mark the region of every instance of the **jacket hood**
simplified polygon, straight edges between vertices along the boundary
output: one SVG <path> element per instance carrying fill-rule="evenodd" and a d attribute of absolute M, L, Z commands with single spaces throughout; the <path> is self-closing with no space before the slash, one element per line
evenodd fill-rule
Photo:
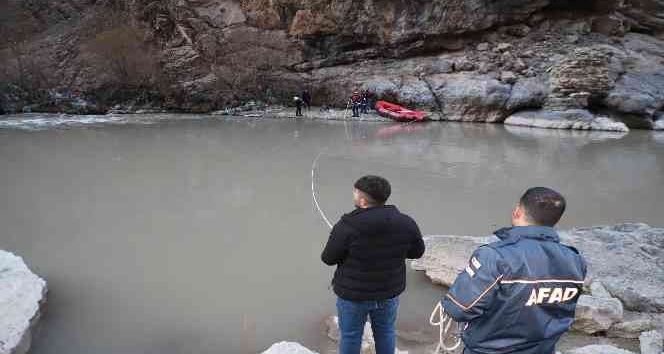
<path fill-rule="evenodd" d="M 531 226 L 519 226 L 502 228 L 494 232 L 495 235 L 502 240 L 505 240 L 515 238 L 529 238 L 560 242 L 560 239 L 557 232 L 554 228 L 545 226 L 537 226 L 533 225 Z"/>
<path fill-rule="evenodd" d="M 370 230 L 376 233 L 384 232 L 389 227 L 391 220 L 398 215 L 398 209 L 393 205 L 384 205 L 383 206 L 371 207 L 365 209 L 359 208 L 342 216 L 342 220 L 356 230 L 360 232 L 365 232 Z"/>

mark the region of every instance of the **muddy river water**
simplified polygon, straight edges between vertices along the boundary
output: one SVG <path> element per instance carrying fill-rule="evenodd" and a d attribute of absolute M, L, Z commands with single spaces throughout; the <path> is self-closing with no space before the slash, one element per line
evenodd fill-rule
<path fill-rule="evenodd" d="M 193 116 L 150 116 L 144 124 L 128 124 L 123 121 L 104 121 L 104 117 L 73 118 L 63 124 L 52 124 L 52 117 L 35 115 L 0 119 L 0 248 L 22 255 L 31 268 L 49 282 L 49 304 L 33 345 L 33 354 L 93 354 L 259 353 L 277 340 L 295 340 L 315 350 L 327 345 L 322 321 L 336 310 L 329 284 L 333 269 L 324 265 L 318 258 L 330 232 L 312 202 L 311 165 L 319 153 L 315 182 L 321 208 L 333 223 L 352 208 L 351 191 L 354 180 L 364 174 L 380 174 L 391 181 L 394 193 L 390 201 L 416 220 L 424 234 L 484 235 L 508 223 L 511 209 L 522 192 L 529 186 L 549 186 L 562 192 L 568 198 L 568 210 L 562 222 L 563 228 L 637 220 L 664 227 L 664 132 L 634 131 L 627 134 L 545 130 L 482 124 L 436 123 L 414 125 L 362 122 L 324 122 Z M 398 328 L 413 331 L 428 327 L 428 314 L 442 291 L 429 283 L 422 273 L 409 272 L 409 286 L 402 299 Z"/>

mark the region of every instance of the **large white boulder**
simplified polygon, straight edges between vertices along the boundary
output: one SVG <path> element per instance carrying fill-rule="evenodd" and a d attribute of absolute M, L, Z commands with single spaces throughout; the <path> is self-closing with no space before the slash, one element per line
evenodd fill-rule
<path fill-rule="evenodd" d="M 279 342 L 274 344 L 269 348 L 261 354 L 319 354 L 312 351 L 298 343 L 292 342 L 282 341 L 284 342 Z"/>
<path fill-rule="evenodd" d="M 22 258 L 8 252 L 0 250 L 0 354 L 22 354 L 27 353 L 30 347 L 32 338 L 31 331 L 40 317 L 41 307 L 45 304 L 47 291 L 46 282 L 34 273 L 27 267 Z"/>

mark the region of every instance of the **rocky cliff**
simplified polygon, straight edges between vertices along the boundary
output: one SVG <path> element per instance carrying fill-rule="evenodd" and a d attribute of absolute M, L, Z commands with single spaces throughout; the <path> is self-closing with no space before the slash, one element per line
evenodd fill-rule
<path fill-rule="evenodd" d="M 4 72 L 1 99 L 4 110 L 15 111 L 32 104 L 28 109 L 104 112 L 115 104 L 153 106 L 190 111 L 207 111 L 250 98 L 281 101 L 308 87 L 316 104 L 344 105 L 349 91 L 366 87 L 389 99 L 434 109 L 438 119 L 501 122 L 521 110 L 540 112 L 545 119 L 569 120 L 568 110 L 586 110 L 587 114 L 572 114 L 576 120 L 589 123 L 598 116 L 623 121 L 632 127 L 653 128 L 664 115 L 664 2 L 657 0 L 454 0 L 417 1 L 397 0 L 197 0 L 71 0 L 54 2 L 45 0 L 11 0 L 2 3 L 0 34 Z"/>

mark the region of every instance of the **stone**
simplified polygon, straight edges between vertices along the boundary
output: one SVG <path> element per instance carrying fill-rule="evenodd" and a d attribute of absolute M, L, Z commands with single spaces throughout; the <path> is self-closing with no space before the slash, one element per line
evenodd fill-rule
<path fill-rule="evenodd" d="M 472 71 L 476 69 L 476 66 L 472 61 L 465 57 L 463 57 L 456 60 L 453 67 L 455 71 L 459 72 L 464 71 Z"/>
<path fill-rule="evenodd" d="M 551 84 L 552 92 L 564 93 L 587 92 L 591 94 L 591 97 L 602 97 L 606 95 L 611 88 L 611 83 L 609 79 L 609 62 L 607 54 L 598 48 L 586 47 L 575 49 L 573 53 L 565 57 L 552 68 L 551 73 Z"/>
<path fill-rule="evenodd" d="M 45 281 L 30 271 L 24 262 L 22 258 L 8 252 L 0 250 L 0 354 L 26 354 L 30 348 L 33 330 L 39 319 L 46 301 L 47 287 Z"/>
<path fill-rule="evenodd" d="M 649 331 L 642 333 L 639 337 L 641 354 L 659 354 L 663 352 L 663 344 L 664 338 L 660 332 L 656 331 Z"/>
<path fill-rule="evenodd" d="M 625 310 L 662 314 L 661 322 L 664 329 L 664 295 L 661 291 L 664 277 L 664 257 L 654 257 L 641 248 L 645 245 L 664 252 L 664 228 L 657 228 L 641 223 L 623 223 L 609 226 L 582 227 L 559 232 L 563 244 L 571 245 L 580 251 L 588 265 L 589 278 L 602 283 L 612 296 L 620 300 Z M 495 236 L 483 237 L 461 236 L 426 236 L 425 241 L 427 247 L 423 258 L 411 263 L 412 269 L 425 271 L 427 276 L 435 283 L 450 286 L 465 266 L 473 251 L 483 244 L 498 240 Z"/>
<path fill-rule="evenodd" d="M 577 43 L 579 40 L 579 36 L 575 35 L 567 35 L 565 38 L 565 40 L 569 43 Z"/>
<path fill-rule="evenodd" d="M 260 354 L 319 354 L 313 351 L 312 351 L 298 343 L 294 342 L 288 342 L 284 341 L 282 342 L 276 343 L 271 346 L 265 351 Z"/>
<path fill-rule="evenodd" d="M 593 32 L 601 33 L 607 36 L 622 36 L 629 31 L 629 26 L 624 19 L 620 16 L 616 14 L 611 14 L 598 17 L 592 20 L 591 28 Z"/>
<path fill-rule="evenodd" d="M 664 258 L 652 256 L 643 250 L 643 246 L 653 247 L 660 250 L 664 250 L 664 229 L 651 227 L 646 224 L 638 223 L 625 223 L 612 226 L 601 226 L 589 228 L 577 228 L 561 234 L 561 240 L 580 250 L 588 263 L 588 268 L 593 279 L 602 283 L 612 296 L 620 299 L 625 309 L 633 311 L 646 312 L 664 312 L 664 295 L 661 291 L 664 277 Z"/>
<path fill-rule="evenodd" d="M 624 338 L 633 339 L 638 338 L 641 332 L 649 331 L 655 329 L 655 325 L 652 320 L 643 318 L 645 319 L 637 319 L 630 321 L 626 321 L 617 323 L 612 326 L 606 333 L 606 337 L 620 338 Z"/>
<path fill-rule="evenodd" d="M 505 105 L 510 96 L 511 87 L 491 77 L 467 73 L 434 75 L 427 78 L 441 106 L 442 119 L 454 121 L 502 122 L 508 115 Z"/>
<path fill-rule="evenodd" d="M 571 329 L 590 334 L 608 330 L 613 324 L 622 320 L 623 312 L 623 307 L 619 300 L 614 298 L 602 298 L 585 295 L 580 295 L 576 308 L 575 319 Z"/>
<path fill-rule="evenodd" d="M 532 78 L 523 78 L 518 80 L 512 87 L 510 97 L 506 104 L 506 108 L 513 111 L 518 109 L 535 108 L 541 108 L 548 94 L 548 80 L 544 77 L 534 77 Z"/>
<path fill-rule="evenodd" d="M 423 256 L 419 259 L 412 261 L 410 265 L 412 269 L 425 272 L 426 276 L 430 278 L 433 283 L 449 287 L 452 285 L 458 274 L 462 272 L 474 250 L 484 244 L 497 241 L 499 239 L 494 236 L 485 237 L 463 236 L 445 235 L 447 236 L 425 236 L 424 239 L 426 250 Z"/>
<path fill-rule="evenodd" d="M 504 123 L 508 125 L 513 125 L 553 129 L 601 130 L 608 131 L 626 132 L 630 129 L 623 123 L 614 121 L 605 117 L 597 117 L 588 111 L 580 109 L 573 109 L 561 111 L 554 111 L 543 109 L 541 110 L 530 110 L 517 112 L 509 116 Z"/>
<path fill-rule="evenodd" d="M 477 45 L 476 48 L 479 51 L 487 51 L 489 48 L 489 43 L 485 42 L 484 42 Z"/>
<path fill-rule="evenodd" d="M 524 37 L 526 36 L 531 32 L 531 28 L 527 25 L 523 24 L 520 25 L 508 26 L 505 30 L 507 34 L 517 37 Z"/>
<path fill-rule="evenodd" d="M 606 298 L 612 298 L 611 294 L 607 291 L 600 281 L 593 281 L 590 285 L 590 290 L 591 294 L 593 297 Z"/>
<path fill-rule="evenodd" d="M 578 348 L 564 352 L 564 354 L 635 354 L 635 353 L 609 345 L 589 345 L 579 348 Z"/>
<path fill-rule="evenodd" d="M 509 50 L 513 48 L 512 44 L 502 42 L 504 43 L 500 43 L 496 46 L 496 50 L 501 51 L 499 52 L 504 52 Z"/>
<path fill-rule="evenodd" d="M 660 119 L 656 121 L 655 121 L 653 125 L 653 129 L 656 130 L 664 130 L 664 119 Z"/>
<path fill-rule="evenodd" d="M 500 81 L 501 81 L 508 84 L 512 84 L 516 82 L 518 78 L 517 77 L 513 72 L 509 71 L 502 71 L 501 74 Z"/>

